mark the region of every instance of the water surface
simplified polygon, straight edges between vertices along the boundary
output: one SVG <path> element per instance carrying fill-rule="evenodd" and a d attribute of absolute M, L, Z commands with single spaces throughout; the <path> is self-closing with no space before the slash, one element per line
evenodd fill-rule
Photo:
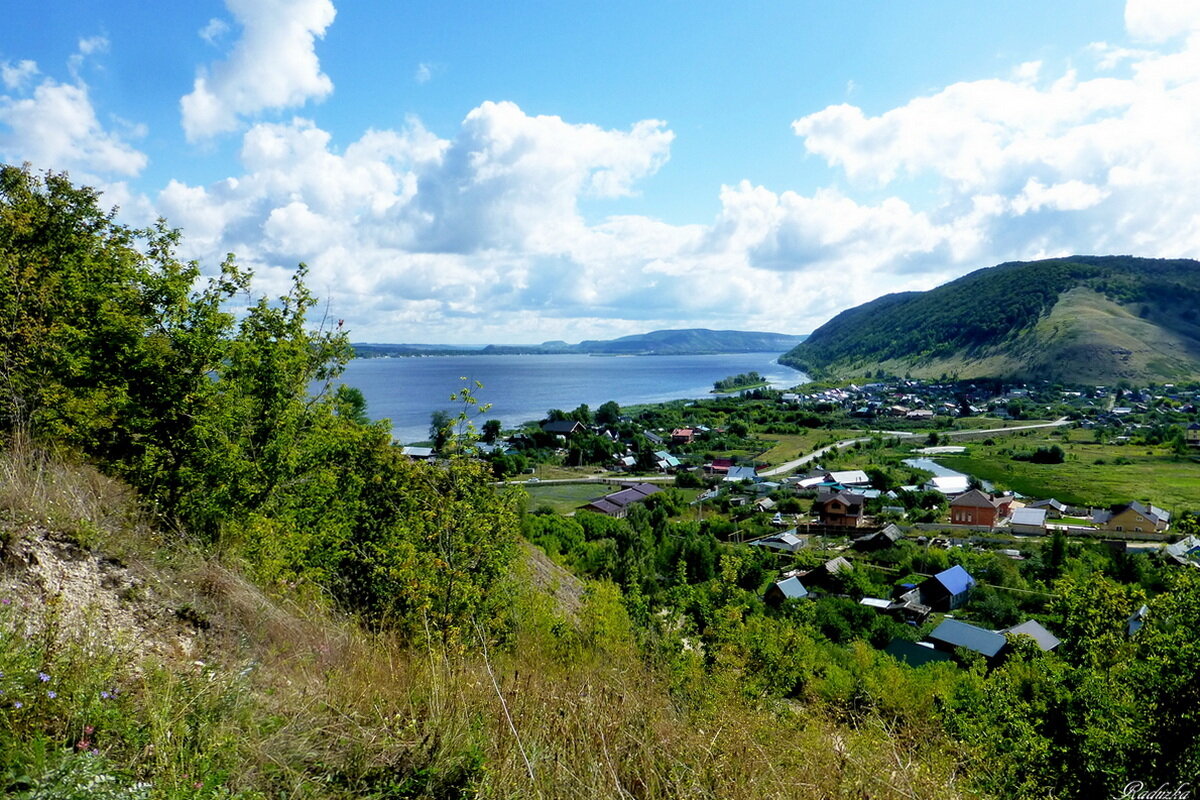
<path fill-rule="evenodd" d="M 774 388 L 789 388 L 809 380 L 804 374 L 778 363 L 778 353 L 672 356 L 506 355 L 473 355 L 356 359 L 348 364 L 342 381 L 363 391 L 371 418 L 390 418 L 395 438 L 408 443 L 428 438 L 430 415 L 435 410 L 459 413 L 448 397 L 463 386 L 462 378 L 483 383 L 475 392 L 481 403 L 492 403 L 492 408 L 476 424 L 478 428 L 486 418 L 499 418 L 506 427 L 541 418 L 552 408 L 570 410 L 585 402 L 592 410 L 612 399 L 623 406 L 685 398 L 708 397 L 714 381 L 755 370 Z"/>

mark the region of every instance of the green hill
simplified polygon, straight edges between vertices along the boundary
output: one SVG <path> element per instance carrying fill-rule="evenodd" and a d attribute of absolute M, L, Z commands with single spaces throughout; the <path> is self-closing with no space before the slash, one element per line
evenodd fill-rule
<path fill-rule="evenodd" d="M 879 371 L 923 377 L 937 376 L 1035 378 L 1085 383 L 1200 379 L 1200 262 L 1113 256 L 1074 256 L 1034 262 L 1012 262 L 979 270 L 930 291 L 888 295 L 838 314 L 780 360 L 819 376 L 850 377 Z"/>

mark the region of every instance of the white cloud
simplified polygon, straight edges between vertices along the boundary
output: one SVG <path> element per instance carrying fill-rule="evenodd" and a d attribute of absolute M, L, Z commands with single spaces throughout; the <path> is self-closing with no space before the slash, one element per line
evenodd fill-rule
<path fill-rule="evenodd" d="M 7 90 L 22 90 L 39 72 L 36 62 L 31 60 L 22 60 L 13 64 L 7 61 L 0 62 L 0 79 Z"/>
<path fill-rule="evenodd" d="M 1152 42 L 1162 42 L 1177 36 L 1183 35 L 1200 30 L 1200 5 L 1193 0 L 1127 0 L 1125 11 L 1125 22 L 1127 30 L 1136 39 Z"/>
<path fill-rule="evenodd" d="M 36 168 L 72 171 L 79 178 L 100 184 L 110 175 L 134 176 L 140 173 L 147 163 L 147 156 L 132 146 L 126 139 L 144 135 L 144 129 L 117 122 L 124 134 L 107 129 L 98 119 L 90 98 L 87 85 L 77 77 L 73 83 L 60 83 L 46 76 L 28 93 L 23 88 L 39 74 L 35 62 L 23 61 L 12 68 L 5 64 L 2 74 L 5 85 L 13 94 L 0 95 L 0 158 L 15 162 L 30 161 Z M 81 58 L 106 48 L 106 40 L 95 38 L 80 41 L 80 50 L 69 60 L 69 69 L 75 74 Z"/>
<path fill-rule="evenodd" d="M 332 80 L 321 71 L 314 44 L 333 21 L 336 12 L 331 0 L 226 0 L 226 6 L 243 30 L 226 59 L 199 70 L 192 91 L 181 99 L 182 124 L 188 140 L 193 142 L 238 129 L 241 117 L 252 116 L 263 110 L 277 110 L 299 106 L 310 100 L 320 100 L 333 91 Z M 204 30 L 211 33 L 214 25 L 211 21 Z"/>
<path fill-rule="evenodd" d="M 422 62 L 417 67 L 414 74 L 414 80 L 419 84 L 424 84 L 429 82 L 433 76 L 433 68 L 430 64 Z"/>
<path fill-rule="evenodd" d="M 211 18 L 199 32 L 200 37 L 209 44 L 215 46 L 224 35 L 230 30 L 230 26 L 226 21 L 219 18 Z"/>

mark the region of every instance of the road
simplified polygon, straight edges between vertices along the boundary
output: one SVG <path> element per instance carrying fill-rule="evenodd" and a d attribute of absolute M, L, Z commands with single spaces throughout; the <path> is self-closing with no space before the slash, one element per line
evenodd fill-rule
<path fill-rule="evenodd" d="M 790 472 L 823 456 L 834 449 L 844 449 L 857 443 L 869 441 L 869 436 L 838 441 L 772 469 L 758 473 L 766 477 L 781 475 Z M 998 433 L 1009 433 L 1017 431 L 1057 427 L 1071 423 L 1066 416 L 1052 422 L 1002 428 L 939 432 L 939 436 L 959 436 Z M 905 438 L 912 438 L 922 435 L 914 432 L 884 431 L 881 434 Z"/>
<path fill-rule="evenodd" d="M 835 449 L 842 449 L 870 440 L 870 436 L 841 440 L 785 463 L 777 467 L 759 472 L 760 476 L 771 477 L 785 474 L 820 458 Z M 632 476 L 626 479 L 599 475 L 576 478 L 539 480 L 531 482 L 524 480 L 501 482 L 496 485 L 530 485 L 628 481 L 659 483 L 670 483 L 674 481 L 674 477 L 666 476 L 640 477 Z M 946 436 L 952 437 L 960 436 L 1008 433 L 1019 431 L 1059 427 L 1070 423 L 1069 418 L 1064 416 L 1052 422 L 1002 428 L 948 431 L 938 433 L 939 437 Z M 885 435 L 902 438 L 913 438 L 923 435 L 919 433 L 898 431 L 879 431 L 871 435 Z"/>

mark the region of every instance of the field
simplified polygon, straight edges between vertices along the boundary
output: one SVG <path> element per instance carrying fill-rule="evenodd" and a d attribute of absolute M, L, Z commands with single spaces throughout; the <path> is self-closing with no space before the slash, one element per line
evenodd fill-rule
<path fill-rule="evenodd" d="M 798 434 L 759 434 L 763 439 L 775 441 L 775 445 L 758 456 L 758 460 L 773 466 L 781 464 L 818 449 L 822 444 L 848 438 L 852 438 L 865 435 L 863 430 L 829 430 L 820 428 L 811 430 Z"/>
<path fill-rule="evenodd" d="M 608 484 L 596 482 L 585 484 L 556 484 L 526 485 L 525 488 L 530 497 L 529 508 L 533 509 L 543 506 L 549 506 L 558 514 L 568 514 L 574 511 L 580 506 L 595 498 L 597 498 L 618 489 Z"/>
<path fill-rule="evenodd" d="M 1067 440 L 1038 431 L 997 440 L 995 445 L 970 444 L 966 454 L 938 456 L 937 460 L 946 466 L 1029 496 L 1052 497 L 1073 505 L 1104 506 L 1133 500 L 1148 501 L 1169 511 L 1200 507 L 1200 464 L 1186 457 L 1177 457 L 1164 447 L 1094 443 L 1088 431 L 1074 430 Z M 1012 451 L 1026 451 L 1054 445 L 1063 447 L 1067 459 L 1061 464 L 1038 464 L 1012 460 Z"/>

